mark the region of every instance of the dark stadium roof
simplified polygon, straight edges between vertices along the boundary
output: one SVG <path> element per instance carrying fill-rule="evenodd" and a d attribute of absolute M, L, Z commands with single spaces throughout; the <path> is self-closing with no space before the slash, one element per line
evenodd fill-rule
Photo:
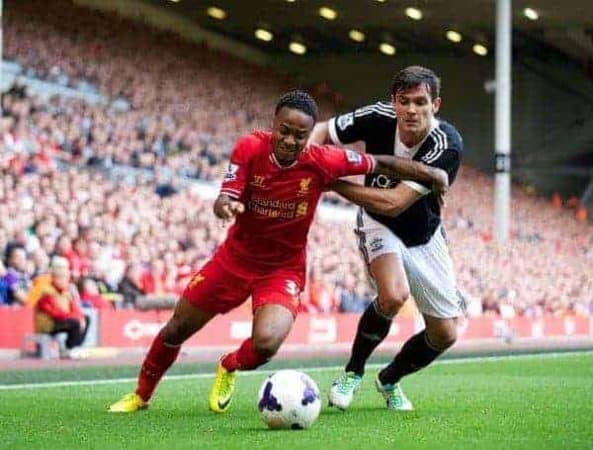
<path fill-rule="evenodd" d="M 394 44 L 399 52 L 470 52 L 474 42 L 484 43 L 493 54 L 496 0 L 383 0 L 295 0 L 291 2 L 283 0 L 143 0 L 193 20 L 203 28 L 221 33 L 267 52 L 287 52 L 288 43 L 295 38 L 306 44 L 310 52 L 341 53 L 345 52 L 376 51 L 380 42 L 386 41 Z M 552 45 L 582 62 L 593 57 L 593 0 L 512 0 L 514 30 L 521 38 L 515 44 L 527 41 Z M 270 42 L 259 41 L 254 36 L 254 31 L 259 26 L 274 32 L 274 39 Z M 444 38 L 446 29 L 454 29 L 464 36 L 463 42 L 455 45 Z M 215 20 L 205 13 L 210 6 L 222 8 L 228 14 L 224 20 Z M 329 21 L 320 17 L 318 11 L 323 5 L 333 8 L 338 14 L 335 20 Z M 415 21 L 405 16 L 406 7 L 418 7 L 423 13 L 423 20 Z M 356 43 L 347 36 L 353 27 L 366 33 L 366 42 Z M 534 21 L 524 17 L 523 12 L 527 6 L 539 12 L 539 19 Z"/>

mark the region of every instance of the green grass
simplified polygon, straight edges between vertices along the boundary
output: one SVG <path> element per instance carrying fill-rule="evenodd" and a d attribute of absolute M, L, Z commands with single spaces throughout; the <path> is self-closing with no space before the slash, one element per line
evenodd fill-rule
<path fill-rule="evenodd" d="M 264 373 L 242 374 L 238 382 L 238 390 L 230 411 L 222 416 L 208 412 L 206 399 L 212 378 L 172 379 L 163 382 L 149 410 L 130 415 L 114 415 L 106 413 L 106 406 L 134 387 L 133 381 L 111 384 L 0 390 L 0 449 L 71 449 L 88 448 L 113 449 L 310 449 L 390 449 L 421 448 L 482 449 L 593 449 L 593 354 L 584 353 L 553 357 L 547 356 L 434 365 L 404 382 L 405 391 L 415 404 L 416 411 L 404 414 L 387 411 L 373 387 L 372 378 L 377 370 L 371 369 L 350 411 L 342 412 L 323 406 L 320 418 L 312 429 L 304 431 L 268 431 L 261 421 L 255 405 L 258 388 L 265 377 Z M 335 368 L 309 372 L 325 393 L 336 372 Z"/>

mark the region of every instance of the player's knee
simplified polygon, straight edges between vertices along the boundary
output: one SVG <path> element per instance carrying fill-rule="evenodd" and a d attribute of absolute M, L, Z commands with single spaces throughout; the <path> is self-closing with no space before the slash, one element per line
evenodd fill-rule
<path fill-rule="evenodd" d="M 455 327 L 446 327 L 437 330 L 433 330 L 430 332 L 428 334 L 431 344 L 440 350 L 445 350 L 453 346 L 457 339 L 457 332 Z"/>
<path fill-rule="evenodd" d="M 394 291 L 384 294 L 379 294 L 378 299 L 378 303 L 381 310 L 385 315 L 392 317 L 396 315 L 403 306 L 406 301 L 410 296 L 410 292 L 406 288 L 401 290 Z"/>
<path fill-rule="evenodd" d="M 258 355 L 266 358 L 270 358 L 276 354 L 282 342 L 282 339 L 274 333 L 268 331 L 264 331 L 258 333 L 254 335 L 253 340 L 254 349 Z"/>
<path fill-rule="evenodd" d="M 175 345 L 180 345 L 191 336 L 190 327 L 183 322 L 184 321 L 179 320 L 174 316 L 164 327 L 161 332 L 163 340 L 166 344 Z"/>

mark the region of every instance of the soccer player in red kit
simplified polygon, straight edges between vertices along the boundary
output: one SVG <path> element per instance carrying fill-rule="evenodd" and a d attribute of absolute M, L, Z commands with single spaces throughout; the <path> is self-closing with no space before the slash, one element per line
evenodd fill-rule
<path fill-rule="evenodd" d="M 256 131 L 240 139 L 233 150 L 220 193 L 214 204 L 214 212 L 217 217 L 227 220 L 236 219 L 226 239 L 213 256 L 191 279 L 177 304 L 173 315 L 154 340 L 140 370 L 136 391 L 110 406 L 111 412 L 132 412 L 146 407 L 160 379 L 175 360 L 183 343 L 218 314 L 223 314 L 240 305 L 251 296 L 254 317 L 251 337 L 243 342 L 239 348 L 221 358 L 209 399 L 210 409 L 215 412 L 226 412 L 232 399 L 237 370 L 252 370 L 267 362 L 277 351 L 293 326 L 299 303 L 299 295 L 304 286 L 305 278 L 307 236 L 321 193 L 339 177 L 377 172 L 396 177 L 432 183 L 435 191 L 444 195 L 448 187 L 446 172 L 410 160 L 389 156 L 370 156 L 330 146 L 306 145 L 318 115 L 315 101 L 304 91 L 292 91 L 282 97 L 276 107 L 272 132 Z"/>

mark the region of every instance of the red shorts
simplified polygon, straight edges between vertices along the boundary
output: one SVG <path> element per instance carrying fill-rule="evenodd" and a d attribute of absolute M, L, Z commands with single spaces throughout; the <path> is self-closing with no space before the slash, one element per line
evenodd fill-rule
<path fill-rule="evenodd" d="M 203 311 L 219 314 L 223 314 L 241 305 L 251 296 L 253 313 L 261 306 L 271 304 L 280 305 L 290 310 L 295 318 L 300 304 L 300 294 L 303 288 L 305 280 L 305 273 L 304 268 L 294 269 L 280 268 L 264 274 L 250 270 L 244 267 L 239 270 L 232 270 L 231 266 L 222 263 L 220 253 L 211 258 L 191 279 L 183 292 L 182 297 L 198 308 Z"/>

